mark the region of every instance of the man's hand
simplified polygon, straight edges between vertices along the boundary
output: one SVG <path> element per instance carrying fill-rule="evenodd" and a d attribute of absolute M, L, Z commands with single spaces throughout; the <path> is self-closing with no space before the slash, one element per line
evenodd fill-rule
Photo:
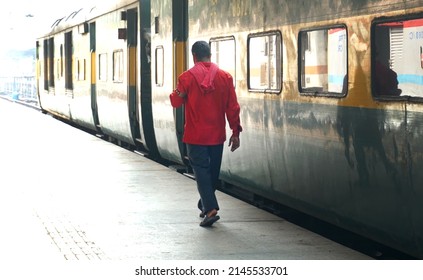
<path fill-rule="evenodd" d="M 240 147 L 240 141 L 239 137 L 235 136 L 231 136 L 230 140 L 229 141 L 229 147 L 231 147 L 231 148 L 232 153 L 234 151 Z"/>

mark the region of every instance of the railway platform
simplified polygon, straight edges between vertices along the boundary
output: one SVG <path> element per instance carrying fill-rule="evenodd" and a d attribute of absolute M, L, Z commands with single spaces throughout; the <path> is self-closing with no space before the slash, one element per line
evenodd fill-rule
<path fill-rule="evenodd" d="M 36 110 L 0 99 L 0 214 L 1 228 L 0 235 L 1 259 L 9 262 L 73 260 L 121 260 L 126 261 L 149 260 L 369 260 L 367 256 L 334 242 L 221 192 L 217 193 L 221 208 L 221 219 L 210 228 L 199 227 L 200 220 L 196 206 L 198 198 L 195 181 L 155 162 L 61 122 Z"/>
<path fill-rule="evenodd" d="M 21 243 L 30 237 L 21 234 L 33 231 L 41 242 L 34 242 L 38 245 L 43 244 L 55 257 L 67 259 L 104 259 L 113 260 L 138 259 L 369 259 L 366 256 L 307 231 L 265 211 L 261 210 L 220 192 L 216 193 L 221 204 L 220 219 L 212 228 L 201 228 L 196 205 L 198 198 L 195 181 L 153 161 L 72 127 L 38 111 L 0 99 L 1 159 L 0 177 L 3 223 L 9 224 L 8 228 L 12 229 L 17 225 L 17 231 L 8 232 Z M 31 253 L 32 246 L 25 246 L 23 255 Z M 14 247 L 11 254 L 15 254 L 18 248 Z"/>

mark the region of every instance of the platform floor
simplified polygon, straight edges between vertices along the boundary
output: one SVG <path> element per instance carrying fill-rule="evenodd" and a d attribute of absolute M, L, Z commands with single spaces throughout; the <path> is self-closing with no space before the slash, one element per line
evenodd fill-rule
<path fill-rule="evenodd" d="M 53 260 L 259 260 L 361 260 L 369 257 L 290 223 L 283 219 L 220 192 L 216 193 L 221 207 L 219 214 L 222 218 L 211 228 L 199 227 L 200 220 L 196 206 L 198 198 L 195 181 L 141 156 L 95 137 L 27 107 L 0 99 L 0 224 L 0 257 L 10 260 L 34 259 Z"/>

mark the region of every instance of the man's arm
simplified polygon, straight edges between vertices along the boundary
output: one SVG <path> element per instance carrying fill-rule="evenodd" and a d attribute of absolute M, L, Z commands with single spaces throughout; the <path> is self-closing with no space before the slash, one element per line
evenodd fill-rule
<path fill-rule="evenodd" d="M 229 145 L 232 152 L 240 147 L 240 142 L 239 135 L 242 130 L 242 126 L 240 124 L 240 107 L 238 103 L 236 93 L 233 84 L 232 78 L 230 78 L 228 83 L 229 89 L 229 97 L 226 111 L 226 115 L 229 123 L 229 125 L 232 130 L 232 135 L 229 141 Z"/>
<path fill-rule="evenodd" d="M 178 81 L 176 89 L 171 93 L 169 97 L 171 102 L 171 105 L 175 108 L 179 107 L 183 104 L 185 103 L 187 93 L 184 85 L 186 84 L 186 74 L 185 76 L 184 73 L 178 78 Z"/>

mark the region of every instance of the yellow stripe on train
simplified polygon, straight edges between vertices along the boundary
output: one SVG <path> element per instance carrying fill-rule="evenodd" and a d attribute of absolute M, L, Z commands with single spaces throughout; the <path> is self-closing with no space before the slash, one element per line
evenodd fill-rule
<path fill-rule="evenodd" d="M 174 58 L 175 63 L 174 67 L 175 73 L 175 84 L 180 74 L 182 74 L 187 68 L 186 48 L 186 42 L 184 41 L 176 41 L 174 45 L 174 50 L 175 60 Z"/>
<path fill-rule="evenodd" d="M 137 48 L 135 47 L 129 47 L 128 52 L 128 61 L 129 69 L 128 67 L 129 72 L 128 73 L 129 82 L 129 86 L 135 87 L 137 79 L 136 80 L 137 70 L 137 54 L 136 56 Z"/>
<path fill-rule="evenodd" d="M 91 52 L 91 84 L 96 84 L 96 54 L 95 52 Z"/>

